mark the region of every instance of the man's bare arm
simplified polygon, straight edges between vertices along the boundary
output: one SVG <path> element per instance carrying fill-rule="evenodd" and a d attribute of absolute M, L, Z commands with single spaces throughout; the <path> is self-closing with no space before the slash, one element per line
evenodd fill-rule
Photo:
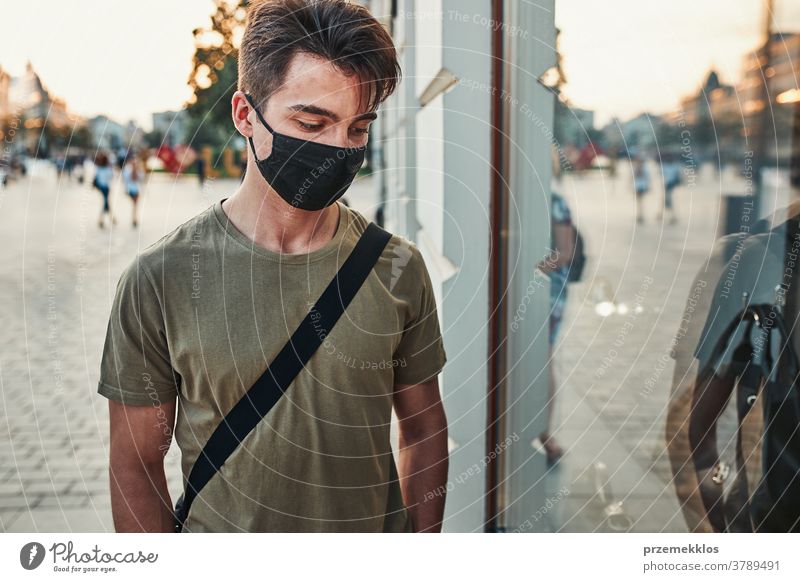
<path fill-rule="evenodd" d="M 398 471 L 403 498 L 417 532 L 440 532 L 443 518 L 448 467 L 447 422 L 439 391 L 438 379 L 426 383 L 414 385 L 395 385 L 394 404 L 399 423 L 399 460 Z"/>
<path fill-rule="evenodd" d="M 552 249 L 539 263 L 537 267 L 542 271 L 546 273 L 551 273 L 556 269 L 569 266 L 573 260 L 576 248 L 576 232 L 573 226 L 569 224 L 557 223 L 552 225 L 552 231 L 555 249 Z"/>
<path fill-rule="evenodd" d="M 164 457 L 170 445 L 175 421 L 176 400 L 161 403 L 158 407 L 150 405 L 142 406 L 132 406 L 109 400 L 110 426 L 110 477 L 112 512 L 116 532 L 173 532 L 172 504 L 168 490 L 164 468 Z"/>

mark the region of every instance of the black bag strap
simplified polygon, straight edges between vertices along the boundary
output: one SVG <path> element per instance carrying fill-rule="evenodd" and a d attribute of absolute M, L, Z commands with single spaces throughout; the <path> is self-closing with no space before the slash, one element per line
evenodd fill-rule
<path fill-rule="evenodd" d="M 340 269 L 295 331 L 288 342 L 275 357 L 267 369 L 230 411 L 214 431 L 195 462 L 185 483 L 184 494 L 175 506 L 175 529 L 180 532 L 194 500 L 198 494 L 217 472 L 242 441 L 260 422 L 278 401 L 329 334 L 370 273 L 391 238 L 391 234 L 371 222 Z"/>

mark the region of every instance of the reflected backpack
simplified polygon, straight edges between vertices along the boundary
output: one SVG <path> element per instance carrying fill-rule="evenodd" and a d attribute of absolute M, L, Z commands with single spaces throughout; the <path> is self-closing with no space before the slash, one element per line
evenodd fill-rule
<path fill-rule="evenodd" d="M 775 304 L 747 305 L 728 326 L 714 349 L 709 364 L 716 366 L 732 346 L 738 330 L 744 331 L 733 350 L 730 370 L 735 380 L 731 385 L 734 392 L 738 423 L 736 446 L 736 479 L 724 503 L 724 529 L 728 531 L 781 532 L 800 532 L 800 381 L 800 361 L 792 343 L 791 333 L 797 313 L 795 297 L 797 293 L 794 283 L 799 277 L 793 272 L 785 307 Z M 747 462 L 760 454 L 760 475 L 751 481 L 748 477 Z M 692 416 L 701 416 L 702 394 L 692 410 Z M 793 220 L 787 230 L 794 233 L 793 237 L 787 236 L 787 244 L 799 235 Z M 713 510 L 703 495 L 710 520 L 714 523 Z M 705 469 L 697 464 L 699 454 L 693 445 L 693 453 L 698 471 Z M 722 473 L 711 480 L 721 485 L 725 477 Z M 709 492 L 701 478 L 701 495 Z M 751 438 L 756 426 L 760 433 L 756 439 Z M 706 390 L 705 385 L 695 389 Z M 714 425 L 705 430 L 715 430 Z"/>

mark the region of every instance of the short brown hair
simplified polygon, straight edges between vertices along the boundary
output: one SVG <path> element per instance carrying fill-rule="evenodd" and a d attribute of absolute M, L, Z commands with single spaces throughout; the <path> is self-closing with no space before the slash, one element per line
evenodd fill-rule
<path fill-rule="evenodd" d="M 239 76 L 238 86 L 240 90 L 250 93 L 257 102 L 261 103 L 279 89 L 284 82 L 290 62 L 295 55 L 302 52 L 321 57 L 331 62 L 346 75 L 356 75 L 367 97 L 368 108 L 371 112 L 393 93 L 399 81 L 401 72 L 392 38 L 380 23 L 362 6 L 343 0 L 264 0 L 251 3 L 248 14 L 246 27 L 239 52 L 238 72 Z"/>

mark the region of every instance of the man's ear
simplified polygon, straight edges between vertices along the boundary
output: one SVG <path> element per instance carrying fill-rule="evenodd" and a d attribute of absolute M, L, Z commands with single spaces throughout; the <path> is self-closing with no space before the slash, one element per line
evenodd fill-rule
<path fill-rule="evenodd" d="M 252 109 L 243 91 L 236 91 L 232 97 L 232 117 L 234 125 L 241 135 L 246 138 L 253 137 L 253 126 L 249 118 Z"/>

